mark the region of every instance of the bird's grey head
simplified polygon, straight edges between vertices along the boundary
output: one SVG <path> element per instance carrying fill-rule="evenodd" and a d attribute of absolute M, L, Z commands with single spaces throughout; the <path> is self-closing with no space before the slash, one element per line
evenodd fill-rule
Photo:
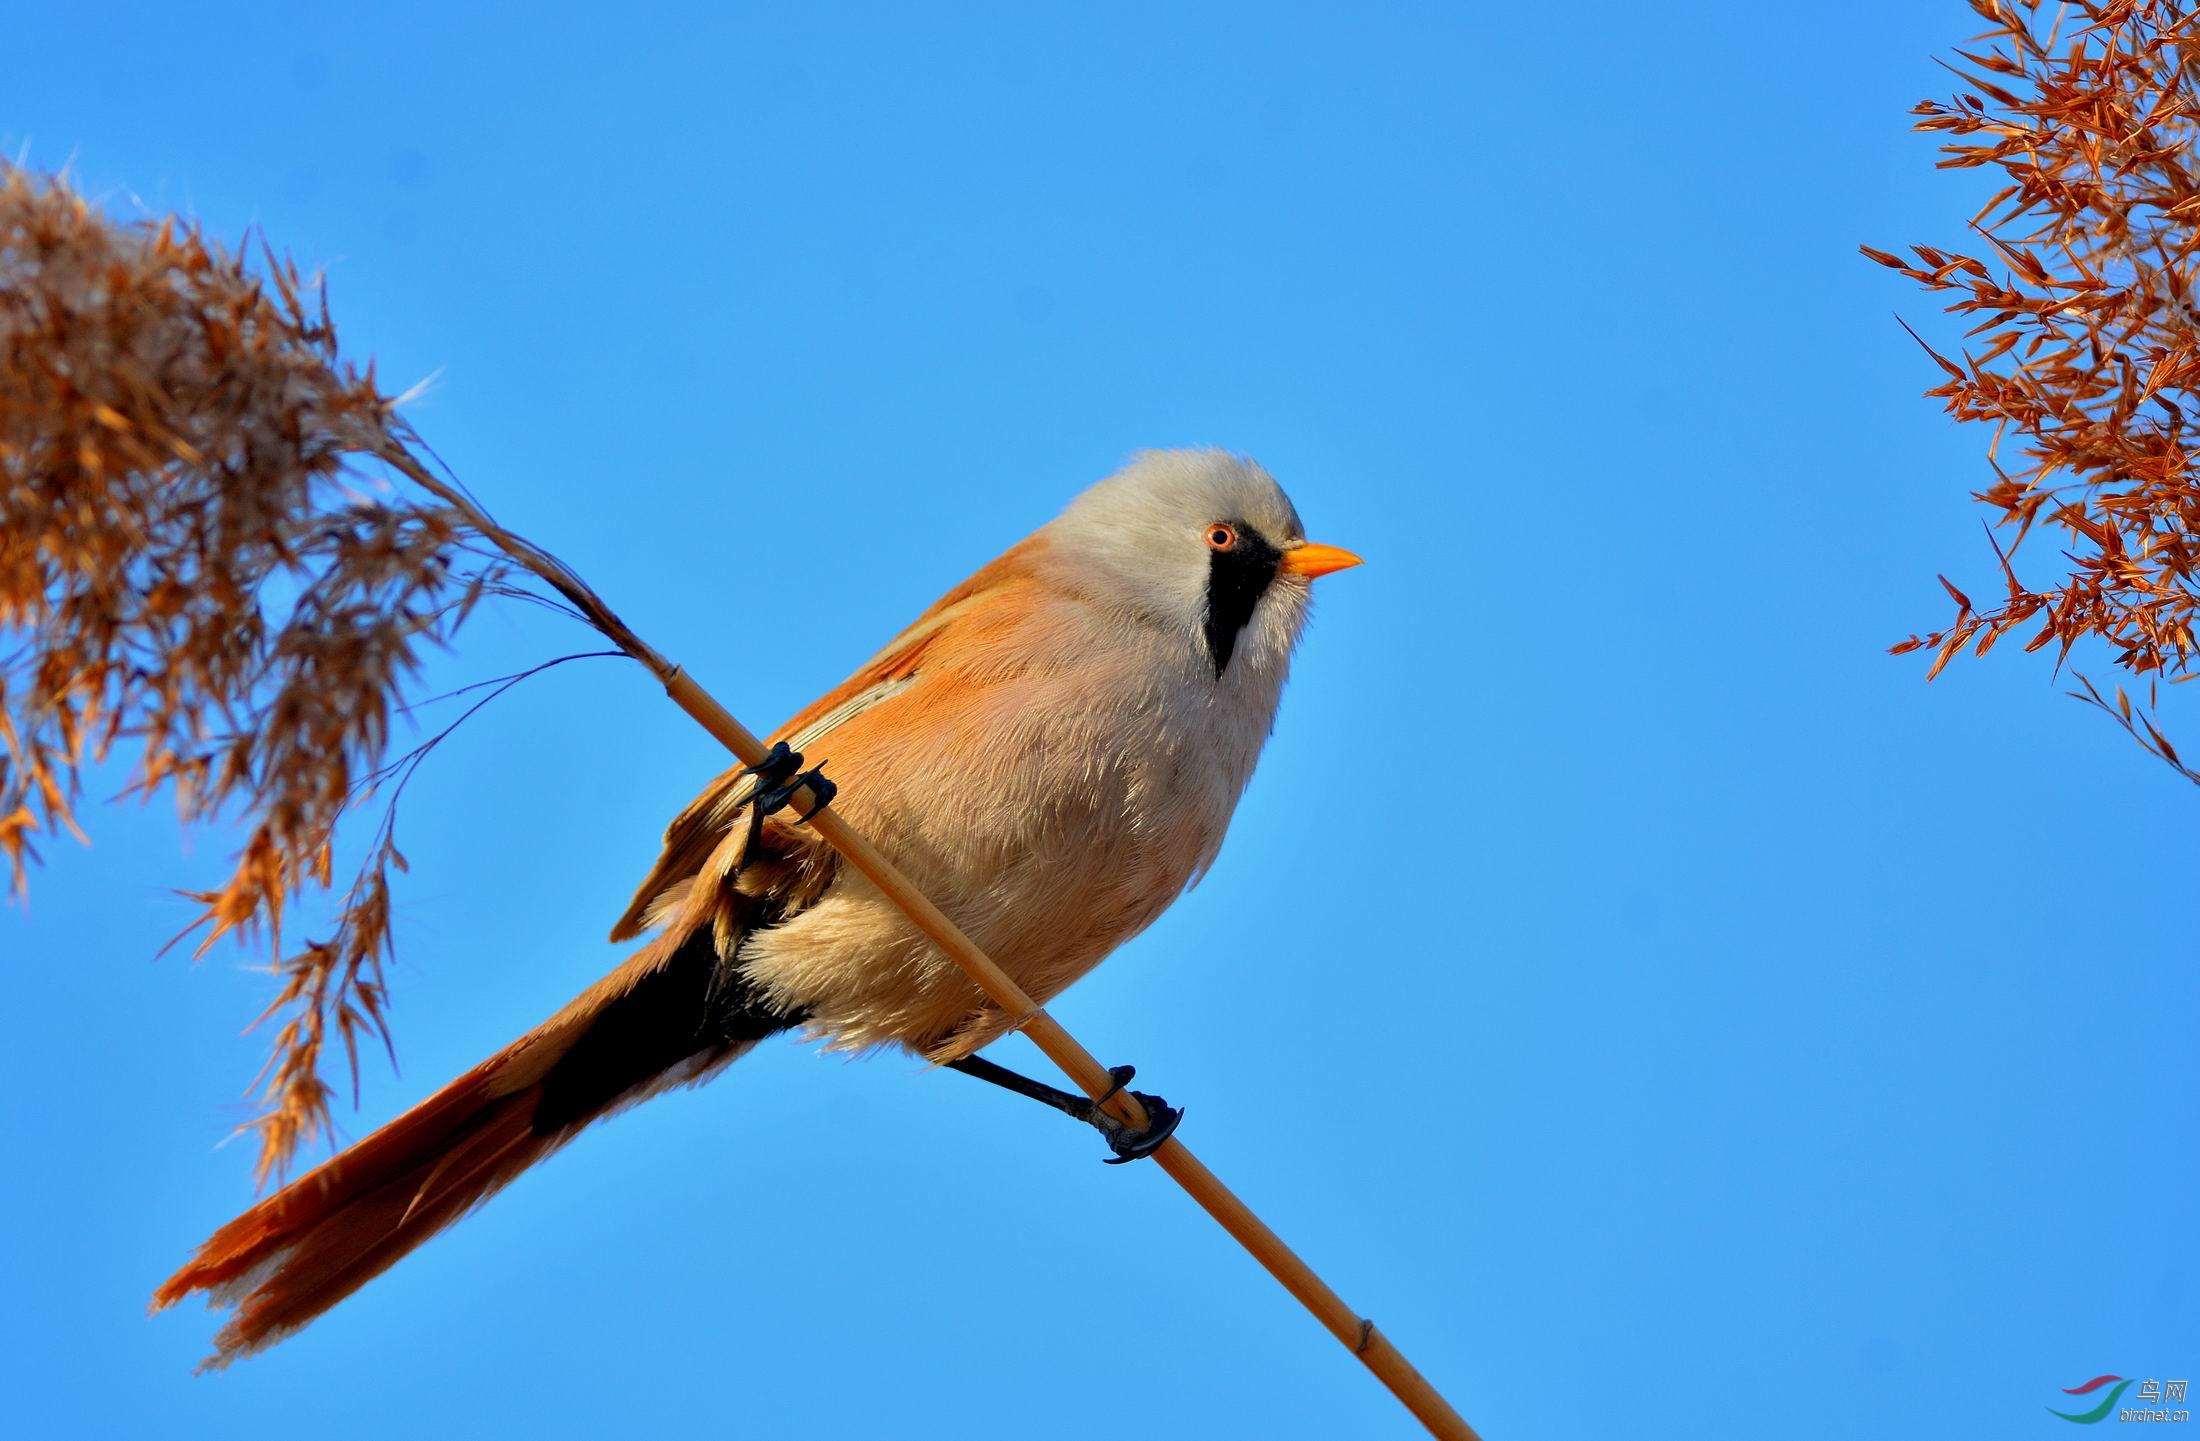
<path fill-rule="evenodd" d="M 1276 481 L 1252 460 L 1214 448 L 1142 452 L 1121 471 L 1087 490 L 1047 529 L 1073 582 L 1096 598 L 1184 637 L 1211 666 L 1217 681 L 1236 670 L 1280 673 L 1305 622 L 1313 577 L 1358 562 L 1348 552 L 1307 543 L 1297 511 Z"/>

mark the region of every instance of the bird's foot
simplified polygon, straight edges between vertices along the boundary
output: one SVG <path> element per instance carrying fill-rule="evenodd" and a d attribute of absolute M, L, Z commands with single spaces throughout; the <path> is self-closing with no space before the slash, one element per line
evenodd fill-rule
<path fill-rule="evenodd" d="M 832 802 L 837 793 L 836 785 L 822 774 L 822 763 L 805 771 L 803 756 L 782 740 L 775 743 L 760 764 L 745 769 L 742 774 L 757 777 L 757 789 L 753 801 L 759 818 L 776 813 L 786 807 L 796 793 L 807 786 L 814 796 L 814 804 L 797 817 L 797 822 L 805 822 Z"/>
<path fill-rule="evenodd" d="M 1169 1106 L 1163 1098 L 1143 1092 L 1128 1092 L 1144 1106 L 1148 1114 L 1147 1126 L 1135 1130 L 1103 1108 L 1106 1101 L 1122 1091 L 1135 1075 L 1135 1066 L 1119 1065 L 1108 1070 L 1114 1085 L 1097 1101 L 1089 1103 L 1085 1119 L 1097 1129 L 1115 1154 L 1104 1162 L 1108 1164 L 1120 1164 L 1150 1156 L 1174 1133 L 1183 1118 L 1183 1109 Z"/>
<path fill-rule="evenodd" d="M 1109 1068 L 1112 1085 L 1097 1101 L 1041 1083 L 977 1055 L 946 1062 L 947 1067 L 1040 1102 L 1098 1129 L 1114 1154 L 1109 1163 L 1122 1163 L 1151 1155 L 1170 1137 L 1182 1119 L 1183 1111 L 1169 1106 L 1161 1097 L 1131 1091 L 1149 1113 L 1146 1126 L 1136 1129 L 1101 1108 L 1106 1101 L 1122 1091 L 1135 1074 L 1135 1068 L 1126 1065 Z"/>

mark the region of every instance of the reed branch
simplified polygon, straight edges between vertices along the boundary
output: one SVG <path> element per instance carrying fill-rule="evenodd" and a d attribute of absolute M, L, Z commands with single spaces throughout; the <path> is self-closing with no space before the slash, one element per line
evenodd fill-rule
<path fill-rule="evenodd" d="M 1906 254 L 1860 246 L 1864 256 L 1901 274 L 1969 326 L 1954 357 L 1910 331 L 1940 375 L 1929 391 L 1957 421 L 1990 427 L 1989 483 L 1972 494 L 1992 515 L 1990 581 L 1965 588 L 1939 578 L 1956 610 L 1950 622 L 1891 647 L 1932 653 L 1928 680 L 1967 649 L 1977 657 L 2018 631 L 2026 652 L 2053 648 L 2058 674 L 2080 640 L 2104 643 L 2114 665 L 2144 684 L 2146 710 L 2158 704 L 2162 684 L 2191 679 L 2200 591 L 2200 483 L 2194 426 L 2200 423 L 2200 309 L 2194 290 L 2200 255 L 2200 20 L 2188 0 L 1971 0 L 1988 29 L 1943 65 L 1956 82 L 1952 95 L 1916 105 L 1914 128 L 1942 138 L 1938 168 L 1986 173 L 1999 187 L 1967 223 L 1963 246 L 1912 244 Z M 2109 705 L 2087 681 L 2079 700 L 2095 705 L 2165 763 L 2191 777 L 2149 717 L 2134 727 L 2128 697 Z"/>

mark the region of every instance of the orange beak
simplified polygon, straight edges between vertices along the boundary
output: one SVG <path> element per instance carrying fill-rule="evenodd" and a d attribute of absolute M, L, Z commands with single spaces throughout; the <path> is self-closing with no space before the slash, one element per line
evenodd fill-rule
<path fill-rule="evenodd" d="M 1344 549 L 1320 544 L 1304 543 L 1284 551 L 1279 568 L 1282 573 L 1310 579 L 1362 564 L 1360 557 Z"/>

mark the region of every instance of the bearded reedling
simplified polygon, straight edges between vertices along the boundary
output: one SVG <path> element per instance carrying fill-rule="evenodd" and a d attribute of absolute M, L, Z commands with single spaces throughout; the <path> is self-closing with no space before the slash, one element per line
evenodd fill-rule
<path fill-rule="evenodd" d="M 1292 503 L 1260 466 L 1215 450 L 1146 453 L 949 593 L 851 677 L 778 730 L 766 765 L 724 773 L 670 824 L 662 855 L 611 934 L 615 942 L 658 931 L 631 959 L 540 1026 L 416 1107 L 220 1229 L 154 1295 L 157 1309 L 199 1291 L 236 1310 L 216 1338 L 218 1366 L 299 1330 L 593 1122 L 661 1091 L 707 1080 L 773 1033 L 797 1029 L 849 1050 L 892 1045 L 1055 1106 L 1099 1129 L 1119 1161 L 1148 1156 L 1176 1127 L 1182 1112 L 1144 1095 L 1151 1124 L 1135 1133 L 1091 1102 L 1022 1077 L 974 1054 L 1015 1027 L 884 895 L 783 807 L 804 786 L 866 832 L 891 838 L 898 865 L 1042 1004 L 1152 922 L 1211 865 L 1273 721 L 1315 578 L 1359 563 L 1349 552 L 1307 542 Z M 831 751 L 832 783 L 799 754 L 820 745 Z"/>

